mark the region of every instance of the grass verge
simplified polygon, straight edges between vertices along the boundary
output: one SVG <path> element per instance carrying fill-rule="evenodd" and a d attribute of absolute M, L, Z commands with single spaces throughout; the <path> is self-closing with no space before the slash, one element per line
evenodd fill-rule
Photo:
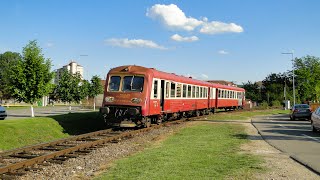
<path fill-rule="evenodd" d="M 264 170 L 258 165 L 262 160 L 255 156 L 241 153 L 239 153 L 241 144 L 248 142 L 245 135 L 243 126 L 231 124 L 204 124 L 190 127 L 183 129 L 163 142 L 160 146 L 150 148 L 133 156 L 116 161 L 115 165 L 106 173 L 96 179 L 222 179 L 230 177 L 233 179 L 250 179 L 252 173 Z"/>
<path fill-rule="evenodd" d="M 290 111 L 289 110 L 273 109 L 270 109 L 266 110 L 261 110 L 243 111 L 234 111 L 230 113 L 222 112 L 216 113 L 207 117 L 207 119 L 212 120 L 246 120 L 251 118 L 255 116 L 264 115 L 270 115 L 285 114 L 289 114 Z"/>
<path fill-rule="evenodd" d="M 103 129 L 104 125 L 102 120 L 100 120 L 97 112 L 90 112 L 88 113 L 73 113 L 69 114 L 46 117 L 25 118 L 25 119 L 8 120 L 0 121 L 0 150 L 6 150 L 25 146 L 49 141 L 74 135 L 86 133 Z"/>

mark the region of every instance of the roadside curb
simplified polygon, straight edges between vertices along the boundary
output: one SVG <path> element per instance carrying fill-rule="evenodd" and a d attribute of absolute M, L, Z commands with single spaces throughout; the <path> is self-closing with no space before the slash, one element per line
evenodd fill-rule
<path fill-rule="evenodd" d="M 288 155 L 291 159 L 298 163 L 302 165 L 314 173 L 320 176 L 320 172 L 315 169 L 311 167 L 306 163 L 302 162 L 304 161 L 299 160 L 299 158 L 293 155 Z M 278 148 L 272 144 L 267 140 L 264 137 L 258 129 L 254 124 L 253 122 L 253 118 L 252 117 L 250 121 L 253 127 L 255 127 L 255 128 L 262 139 L 266 142 L 271 146 L 276 149 L 282 153 L 287 154 L 287 153 Z"/>

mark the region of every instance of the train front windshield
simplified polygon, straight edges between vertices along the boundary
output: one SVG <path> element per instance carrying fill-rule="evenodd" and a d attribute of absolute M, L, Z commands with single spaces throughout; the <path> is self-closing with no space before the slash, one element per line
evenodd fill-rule
<path fill-rule="evenodd" d="M 124 77 L 116 76 L 111 76 L 110 79 L 109 86 L 108 90 L 113 92 L 118 91 L 121 89 L 122 92 L 142 92 L 143 90 L 144 81 L 144 77 L 140 76 L 122 76 Z M 120 82 L 122 81 L 121 86 L 123 87 L 120 87 Z"/>

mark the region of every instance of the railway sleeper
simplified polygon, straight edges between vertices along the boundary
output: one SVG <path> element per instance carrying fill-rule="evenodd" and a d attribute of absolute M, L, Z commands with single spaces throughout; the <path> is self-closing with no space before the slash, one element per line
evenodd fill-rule
<path fill-rule="evenodd" d="M 51 160 L 55 160 L 60 161 L 65 161 L 69 159 L 68 157 L 64 156 L 58 156 L 60 157 L 56 157 Z"/>
<path fill-rule="evenodd" d="M 66 156 L 64 157 L 71 158 L 76 158 L 80 155 L 72 154 L 67 154 L 63 156 Z"/>
<path fill-rule="evenodd" d="M 60 146 L 54 147 L 55 146 L 51 146 L 47 147 L 43 147 L 38 149 L 43 150 L 55 151 L 59 151 L 64 149 L 66 148 L 60 147 L 62 146 L 58 147 Z"/>
<path fill-rule="evenodd" d="M 22 176 L 26 174 L 27 173 L 20 170 L 18 171 L 14 171 L 5 173 L 5 175 L 12 176 Z"/>
<path fill-rule="evenodd" d="M 31 154 L 13 154 L 8 156 L 16 158 L 31 159 L 39 156 L 41 155 Z"/>
<path fill-rule="evenodd" d="M 63 164 L 64 160 L 60 160 L 50 159 L 46 161 L 52 163 L 57 164 Z"/>
<path fill-rule="evenodd" d="M 27 167 L 23 169 L 26 171 L 40 171 L 44 169 L 40 167 L 39 167 Z"/>

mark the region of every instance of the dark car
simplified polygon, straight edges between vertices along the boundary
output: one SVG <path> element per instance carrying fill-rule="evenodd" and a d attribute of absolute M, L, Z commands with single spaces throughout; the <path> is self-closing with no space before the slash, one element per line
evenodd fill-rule
<path fill-rule="evenodd" d="M 310 120 L 311 118 L 312 111 L 311 110 L 310 106 L 307 104 L 297 104 L 293 106 L 291 110 L 290 117 L 291 120 L 296 120 L 294 119 L 302 118 Z"/>
<path fill-rule="evenodd" d="M 4 120 L 7 116 L 6 109 L 0 105 L 0 120 Z"/>
<path fill-rule="evenodd" d="M 319 107 L 312 113 L 311 120 L 311 128 L 313 132 L 315 132 L 319 130 L 320 130 L 320 107 Z"/>

